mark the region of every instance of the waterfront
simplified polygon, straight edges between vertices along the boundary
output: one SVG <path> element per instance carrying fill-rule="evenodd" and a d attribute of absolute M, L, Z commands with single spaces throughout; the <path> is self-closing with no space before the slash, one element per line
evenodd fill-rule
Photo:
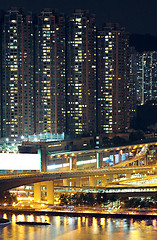
<path fill-rule="evenodd" d="M 8 218 L 12 222 L 7 225 L 0 225 L 0 239 L 3 240 L 53 240 L 72 240 L 70 239 L 79 240 L 103 240 L 101 239 L 110 240 L 153 240 L 157 239 L 157 220 L 155 219 L 135 220 L 131 218 L 110 218 L 80 217 L 57 216 L 47 215 L 39 215 L 33 214 L 29 215 L 19 214 L 4 214 L 0 214 L 0 217 Z M 37 221 L 48 222 L 52 225 L 46 226 L 22 226 L 15 223 L 18 221 Z"/>

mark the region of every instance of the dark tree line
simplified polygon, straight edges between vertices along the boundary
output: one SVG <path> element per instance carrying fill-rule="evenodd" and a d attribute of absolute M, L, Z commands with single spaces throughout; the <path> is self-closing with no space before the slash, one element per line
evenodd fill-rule
<path fill-rule="evenodd" d="M 124 201 L 124 208 L 142 208 L 140 209 L 149 208 L 157 208 L 157 194 L 155 195 L 148 199 L 149 198 L 143 199 L 139 198 L 141 197 L 133 198 L 126 198 Z"/>
<path fill-rule="evenodd" d="M 17 199 L 15 195 L 10 193 L 9 191 L 5 191 L 5 192 L 0 193 L 0 203 L 2 204 L 6 203 L 9 204 L 13 204 L 15 202 L 16 204 L 17 200 Z"/>
<path fill-rule="evenodd" d="M 63 206 L 82 206 L 90 206 L 103 205 L 101 204 L 106 205 L 110 203 L 116 202 L 118 199 L 115 195 L 111 195 L 109 198 L 106 193 L 100 192 L 99 192 L 95 195 L 92 193 L 85 193 L 69 195 L 70 194 L 61 194 L 60 197 L 60 205 Z"/>
<path fill-rule="evenodd" d="M 96 193 L 98 194 L 88 193 L 83 193 L 79 194 L 77 193 L 72 195 L 68 194 L 61 194 L 60 197 L 60 205 L 63 206 L 99 206 L 103 205 L 104 206 L 110 204 L 112 205 L 117 201 L 119 200 L 124 203 L 120 206 L 123 208 L 138 208 L 142 209 L 147 208 L 157 208 L 157 193 L 153 196 L 150 198 L 141 199 L 140 197 L 130 198 L 127 197 L 119 198 L 115 195 L 110 195 L 109 197 L 106 193 L 100 192 Z"/>

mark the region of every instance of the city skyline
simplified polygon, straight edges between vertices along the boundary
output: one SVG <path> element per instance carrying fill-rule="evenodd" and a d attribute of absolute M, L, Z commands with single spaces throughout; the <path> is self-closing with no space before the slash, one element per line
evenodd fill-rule
<path fill-rule="evenodd" d="M 85 134 L 95 135 L 98 131 L 100 122 L 102 122 L 100 133 L 104 131 L 108 134 L 116 133 L 127 130 L 129 126 L 128 103 L 128 96 L 127 92 L 129 80 L 128 49 L 128 34 L 122 27 L 119 32 L 119 25 L 109 24 L 103 38 L 104 47 L 99 47 L 101 58 L 106 59 L 104 64 L 98 67 L 97 62 L 97 43 L 99 43 L 99 37 L 96 32 L 95 16 L 88 11 L 82 10 L 76 10 L 68 19 L 61 15 L 50 9 L 44 9 L 34 22 L 31 13 L 25 13 L 19 8 L 12 8 L 4 13 L 4 18 L 2 22 L 2 65 L 1 82 L 2 86 L 1 95 L 1 104 L 2 136 L 18 137 L 20 135 L 31 135 L 34 133 L 60 133 L 64 132 L 71 136 L 75 136 Z M 97 111 L 97 100 L 103 99 L 104 109 Z M 100 92 L 96 91 L 98 86 L 101 90 Z M 99 79 L 100 84 L 97 81 L 97 75 Z M 105 118 L 109 119 L 104 123 Z M 99 75 L 103 71 L 105 72 Z"/>
<path fill-rule="evenodd" d="M 132 33 L 146 34 L 148 33 L 157 36 L 157 31 L 155 26 L 156 24 L 156 14 L 157 2 L 154 1 L 150 3 L 151 2 L 144 0 L 145 1 L 138 0 L 140 1 L 125 1 L 123 0 L 119 2 L 115 0 L 111 1 L 87 1 L 85 2 L 81 0 L 78 2 L 71 1 L 65 2 L 65 0 L 55 1 L 51 2 L 50 0 L 42 1 L 30 1 L 12 0 L 10 1 L 8 0 L 4 2 L 0 1 L 0 9 L 5 10 L 13 6 L 23 7 L 27 10 L 32 11 L 38 14 L 44 8 L 55 8 L 62 12 L 66 14 L 70 14 L 76 9 L 90 10 L 90 12 L 96 15 L 96 23 L 100 26 L 106 22 L 119 22 L 122 26 L 126 27 L 126 30 Z"/>
<path fill-rule="evenodd" d="M 15 239 L 19 237 L 31 239 L 70 239 L 93 238 L 104 239 L 126 237 L 137 236 L 139 240 L 145 236 L 155 237 L 157 228 L 156 214 L 157 206 L 157 81 L 157 51 L 147 51 L 142 53 L 130 45 L 129 35 L 134 29 L 139 33 L 147 33 L 157 35 L 155 15 L 157 3 L 151 5 L 145 1 L 114 1 L 69 2 L 61 1 L 57 3 L 49 0 L 29 1 L 15 0 L 7 1 L 2 5 L 4 10 L 0 19 L 0 151 L 0 203 L 1 215 L 0 224 L 10 224 L 0 233 L 3 239 Z M 140 118 L 140 127 L 145 124 L 145 128 L 135 131 L 130 122 L 139 116 L 138 108 L 142 106 L 147 108 L 147 104 L 153 106 L 152 110 L 153 120 L 146 126 L 148 111 Z M 53 225 L 48 228 L 33 228 L 37 225 Z M 17 224 L 33 225 L 30 230 Z M 112 220 L 120 216 L 120 221 Z M 150 221 L 144 221 L 148 216 Z M 151 126 L 154 120 L 155 125 Z"/>
<path fill-rule="evenodd" d="M 129 32 L 127 31 L 117 23 L 107 23 L 100 31 L 96 28 L 95 17 L 90 11 L 77 9 L 68 17 L 52 9 L 45 9 L 39 14 L 33 17 L 32 12 L 24 12 L 21 8 L 15 7 L 5 12 L 1 21 L 1 47 L 2 51 L 1 68 L 1 136 L 10 137 L 17 137 L 20 135 L 28 136 L 27 135 L 46 133 L 50 134 L 65 133 L 69 136 L 88 135 L 92 135 L 104 133 L 109 134 L 115 134 L 128 131 L 130 119 L 135 117 L 137 101 L 136 94 L 141 87 L 145 86 L 144 90 L 148 96 L 145 100 L 138 104 L 143 104 L 147 101 L 154 100 L 154 94 L 156 94 L 156 57 L 150 59 L 146 76 L 144 72 L 145 59 L 139 68 L 140 62 L 136 56 L 136 50 L 130 59 L 131 49 L 129 45 Z M 138 76 L 138 68 L 142 75 L 141 85 Z"/>

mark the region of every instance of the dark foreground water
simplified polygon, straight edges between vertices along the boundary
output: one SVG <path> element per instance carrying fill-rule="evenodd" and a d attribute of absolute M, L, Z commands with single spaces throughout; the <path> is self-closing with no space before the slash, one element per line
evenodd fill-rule
<path fill-rule="evenodd" d="M 102 218 L 70 217 L 42 215 L 38 215 L 8 214 L 0 214 L 0 217 L 9 218 L 12 222 L 7 225 L 0 225 L 0 239 L 7 240 L 64 240 L 157 240 L 157 219 L 149 220 L 142 220 L 124 219 Z M 46 221 L 52 224 L 48 226 L 29 226 L 17 225 L 15 221 Z"/>

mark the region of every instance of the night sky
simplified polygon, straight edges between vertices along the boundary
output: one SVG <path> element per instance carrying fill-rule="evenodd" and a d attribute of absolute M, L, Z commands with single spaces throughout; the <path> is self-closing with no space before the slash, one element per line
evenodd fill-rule
<path fill-rule="evenodd" d="M 26 1 L 20 0 L 0 0 L 0 9 L 7 9 L 13 6 L 18 6 L 23 7 L 36 13 L 40 12 L 44 8 L 57 8 L 61 12 L 68 14 L 72 13 L 74 9 L 89 9 L 91 13 L 97 14 L 96 15 L 97 26 L 101 26 L 105 22 L 119 22 L 121 26 L 125 27 L 128 32 L 132 33 L 147 34 L 151 34 L 157 36 L 157 0 L 74 0 L 24 0 Z"/>

